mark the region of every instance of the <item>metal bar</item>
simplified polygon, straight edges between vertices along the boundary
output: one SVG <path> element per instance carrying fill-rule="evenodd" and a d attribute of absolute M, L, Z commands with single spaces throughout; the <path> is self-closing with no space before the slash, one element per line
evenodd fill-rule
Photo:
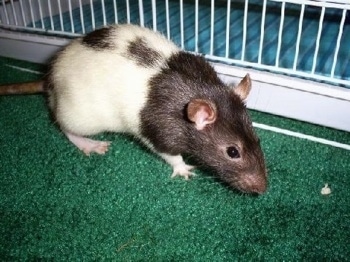
<path fill-rule="evenodd" d="M 331 77 L 334 78 L 335 70 L 337 62 L 338 55 L 340 46 L 341 38 L 342 38 L 345 21 L 346 17 L 347 11 L 346 9 L 343 9 L 342 18 L 339 27 L 338 35 L 337 40 L 336 47 L 334 55 L 332 67 L 331 72 Z M 348 51 L 350 50 L 349 48 Z"/>
<path fill-rule="evenodd" d="M 13 0 L 10 1 L 10 2 L 12 13 L 14 19 L 15 25 L 18 25 L 17 15 L 14 7 L 14 3 Z"/>
<path fill-rule="evenodd" d="M 94 1 L 90 0 L 90 6 L 91 14 L 92 30 L 95 30 L 96 26 L 95 21 L 94 9 L 93 2 Z"/>
<path fill-rule="evenodd" d="M 129 0 L 126 0 L 126 5 L 127 19 L 127 23 L 130 23 L 130 5 Z"/>
<path fill-rule="evenodd" d="M 114 20 L 115 24 L 118 24 L 118 13 L 117 4 L 116 0 L 114 0 L 113 3 L 114 12 L 115 22 Z"/>
<path fill-rule="evenodd" d="M 141 0 L 138 1 L 139 5 L 139 12 L 140 24 L 143 28 L 144 24 L 144 14 L 143 5 L 143 1 Z"/>
<path fill-rule="evenodd" d="M 61 1 L 59 0 L 58 1 L 59 17 L 61 29 L 62 32 L 64 32 L 63 16 L 62 15 Z"/>
<path fill-rule="evenodd" d="M 38 0 L 38 6 L 40 19 L 41 23 L 41 27 L 44 29 L 45 27 L 43 14 L 42 9 L 42 5 L 40 0 Z"/>
<path fill-rule="evenodd" d="M 297 64 L 298 61 L 300 48 L 301 36 L 303 29 L 303 22 L 305 9 L 305 5 L 303 4 L 302 3 L 301 8 L 299 19 L 298 32 L 296 46 L 295 56 L 294 57 L 293 70 L 296 70 Z"/>
<path fill-rule="evenodd" d="M 52 8 L 51 1 L 48 1 L 48 8 L 50 20 L 50 26 L 51 30 L 55 30 L 54 25 L 52 10 Z"/>
<path fill-rule="evenodd" d="M 106 13 L 105 4 L 104 0 L 101 0 L 102 13 L 103 21 L 103 25 L 106 26 L 107 24 Z"/>
<path fill-rule="evenodd" d="M 181 42 L 181 48 L 184 49 L 184 22 L 183 5 L 183 0 L 180 0 L 180 26 Z"/>
<path fill-rule="evenodd" d="M 279 61 L 281 48 L 282 42 L 282 38 L 284 22 L 285 14 L 285 2 L 282 2 L 281 11 L 281 17 L 279 29 L 278 38 L 278 44 L 277 48 L 276 57 L 275 66 L 278 67 L 279 67 Z"/>
<path fill-rule="evenodd" d="M 82 34 L 85 34 L 85 27 L 84 16 L 83 9 L 82 0 L 79 0 L 79 7 L 80 15 L 80 19 L 82 30 Z"/>
<path fill-rule="evenodd" d="M 157 20 L 156 5 L 156 1 L 154 0 L 152 0 L 152 10 L 153 26 L 153 30 L 156 31 L 157 29 Z"/>
<path fill-rule="evenodd" d="M 19 1 L 21 12 L 22 17 L 23 25 L 26 25 L 27 24 L 24 11 L 23 4 L 22 0 L 19 0 Z"/>
<path fill-rule="evenodd" d="M 196 0 L 195 3 L 195 52 L 198 53 L 198 44 L 199 28 L 199 24 L 198 26 L 199 20 L 199 8 L 198 4 L 199 6 L 198 0 Z"/>
<path fill-rule="evenodd" d="M 214 34 L 215 26 L 214 28 L 215 18 L 215 0 L 211 0 L 211 19 L 210 26 L 211 24 L 210 31 L 210 55 L 213 55 L 214 53 Z"/>
<path fill-rule="evenodd" d="M 226 20 L 226 34 L 225 45 L 226 43 L 225 57 L 228 58 L 229 56 L 229 50 L 230 28 L 230 15 L 231 5 L 231 1 L 227 1 L 227 10 L 226 15 L 227 13 Z"/>
<path fill-rule="evenodd" d="M 325 7 L 322 7 L 321 15 L 319 21 L 319 26 L 316 41 L 316 46 L 313 59 L 312 71 L 311 69 L 312 74 L 314 74 L 316 69 L 318 55 L 320 43 L 320 41 L 322 33 L 323 24 L 325 11 Z"/>
<path fill-rule="evenodd" d="M 248 9 L 248 4 L 249 0 L 245 0 L 244 14 L 243 23 L 243 30 L 242 47 L 241 60 L 244 61 L 245 59 L 246 40 L 247 36 L 247 27 Z"/>
<path fill-rule="evenodd" d="M 266 11 L 266 0 L 264 0 L 263 5 L 262 15 L 261 28 L 259 48 L 258 63 L 259 64 L 261 64 L 262 60 L 262 55 L 264 40 L 265 29 Z"/>
<path fill-rule="evenodd" d="M 165 1 L 166 15 L 166 21 L 167 35 L 167 39 L 170 39 L 171 34 L 170 29 L 170 21 L 169 6 L 169 0 L 167 0 Z"/>
<path fill-rule="evenodd" d="M 2 0 L 3 9 L 5 14 L 6 24 L 10 25 L 8 24 L 10 24 L 8 13 L 7 11 L 7 7 L 5 1 L 6 0 Z"/>
<path fill-rule="evenodd" d="M 75 33 L 74 23 L 72 9 L 71 0 L 68 1 L 69 15 L 71 27 L 71 32 L 74 33 Z"/>
<path fill-rule="evenodd" d="M 29 0 L 29 6 L 30 10 L 31 20 L 33 27 L 34 28 L 36 28 L 35 19 L 33 9 L 32 0 Z"/>
<path fill-rule="evenodd" d="M 35 23 L 34 16 L 32 8 L 32 0 L 30 0 L 28 1 L 29 9 L 30 21 L 32 25 L 33 28 L 36 28 Z M 5 14 L 5 15 L 8 21 L 8 19 L 6 9 L 7 8 L 4 8 Z M 9 21 L 6 22 L 9 24 Z"/>

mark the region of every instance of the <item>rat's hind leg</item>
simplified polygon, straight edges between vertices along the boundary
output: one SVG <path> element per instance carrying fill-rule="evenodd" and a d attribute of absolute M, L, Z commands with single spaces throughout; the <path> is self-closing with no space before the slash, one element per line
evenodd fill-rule
<path fill-rule="evenodd" d="M 105 154 L 108 150 L 108 148 L 110 144 L 110 142 L 106 141 L 102 141 L 94 140 L 73 134 L 68 132 L 64 132 L 68 139 L 76 146 L 87 155 L 89 155 L 94 152 L 100 154 Z"/>

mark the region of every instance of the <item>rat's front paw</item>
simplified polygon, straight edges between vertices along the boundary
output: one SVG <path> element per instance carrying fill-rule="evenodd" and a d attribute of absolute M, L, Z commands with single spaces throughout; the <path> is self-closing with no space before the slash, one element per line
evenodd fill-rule
<path fill-rule="evenodd" d="M 164 153 L 159 153 L 160 156 L 168 163 L 173 167 L 173 172 L 171 176 L 172 178 L 176 176 L 181 176 L 188 180 L 190 176 L 194 176 L 195 174 L 189 170 L 195 169 L 194 168 L 194 166 L 188 165 L 184 162 L 182 156 L 180 155 L 171 155 Z"/>
<path fill-rule="evenodd" d="M 171 176 L 171 178 L 173 178 L 177 176 L 181 176 L 185 178 L 185 180 L 188 180 L 190 176 L 195 176 L 195 173 L 189 171 L 195 168 L 194 166 L 187 165 L 183 162 L 173 167 L 173 172 Z"/>

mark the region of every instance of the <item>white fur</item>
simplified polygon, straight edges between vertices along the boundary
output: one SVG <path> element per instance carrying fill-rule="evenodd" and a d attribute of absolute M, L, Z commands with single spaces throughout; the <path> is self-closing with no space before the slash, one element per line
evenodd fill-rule
<path fill-rule="evenodd" d="M 74 40 L 59 56 L 53 70 L 53 76 L 54 89 L 50 98 L 50 102 L 56 115 L 57 120 L 63 130 L 79 135 L 92 135 L 103 131 L 128 132 L 140 137 L 140 112 L 145 104 L 148 92 L 148 80 L 161 70 L 162 63 L 172 54 L 179 51 L 177 46 L 159 34 L 147 29 L 131 25 L 116 26 L 112 45 L 116 48 L 100 50 L 96 50 L 81 43 L 81 39 Z M 128 44 L 138 37 L 143 37 L 147 46 L 162 54 L 164 60 L 155 68 L 146 68 L 137 64 L 131 59 L 125 57 Z"/>
<path fill-rule="evenodd" d="M 188 180 L 190 176 L 194 176 L 196 174 L 190 171 L 196 167 L 188 165 L 184 162 L 182 155 L 171 155 L 164 153 L 159 153 L 160 156 L 169 164 L 173 167 L 173 172 L 171 176 L 172 178 L 176 176 L 181 176 Z"/>
<path fill-rule="evenodd" d="M 88 155 L 92 152 L 103 154 L 108 150 L 109 142 L 98 141 L 89 139 L 82 136 L 91 135 L 106 131 L 131 133 L 141 139 L 149 148 L 157 153 L 173 167 L 174 171 L 172 176 L 180 175 L 188 179 L 193 173 L 189 171 L 194 167 L 185 164 L 181 155 L 173 156 L 166 154 L 159 154 L 148 140 L 140 135 L 140 113 L 146 102 L 149 89 L 148 83 L 149 79 L 160 71 L 165 65 L 166 60 L 173 54 L 179 51 L 178 47 L 161 35 L 150 30 L 131 25 L 117 26 L 111 44 L 115 48 L 99 50 L 83 45 L 81 39 L 74 40 L 58 57 L 54 65 L 52 77 L 54 88 L 49 94 L 49 102 L 55 114 L 57 121 L 69 140 Z M 157 66 L 147 67 L 139 65 L 132 59 L 126 57 L 128 44 L 134 41 L 141 36 L 147 47 L 157 51 L 162 57 Z"/>

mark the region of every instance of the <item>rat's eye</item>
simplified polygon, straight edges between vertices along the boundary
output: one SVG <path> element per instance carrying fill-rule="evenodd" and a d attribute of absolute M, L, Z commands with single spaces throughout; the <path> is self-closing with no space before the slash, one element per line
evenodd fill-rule
<path fill-rule="evenodd" d="M 234 158 L 239 158 L 240 156 L 240 154 L 237 148 L 233 146 L 227 148 L 227 153 L 229 157 Z"/>

